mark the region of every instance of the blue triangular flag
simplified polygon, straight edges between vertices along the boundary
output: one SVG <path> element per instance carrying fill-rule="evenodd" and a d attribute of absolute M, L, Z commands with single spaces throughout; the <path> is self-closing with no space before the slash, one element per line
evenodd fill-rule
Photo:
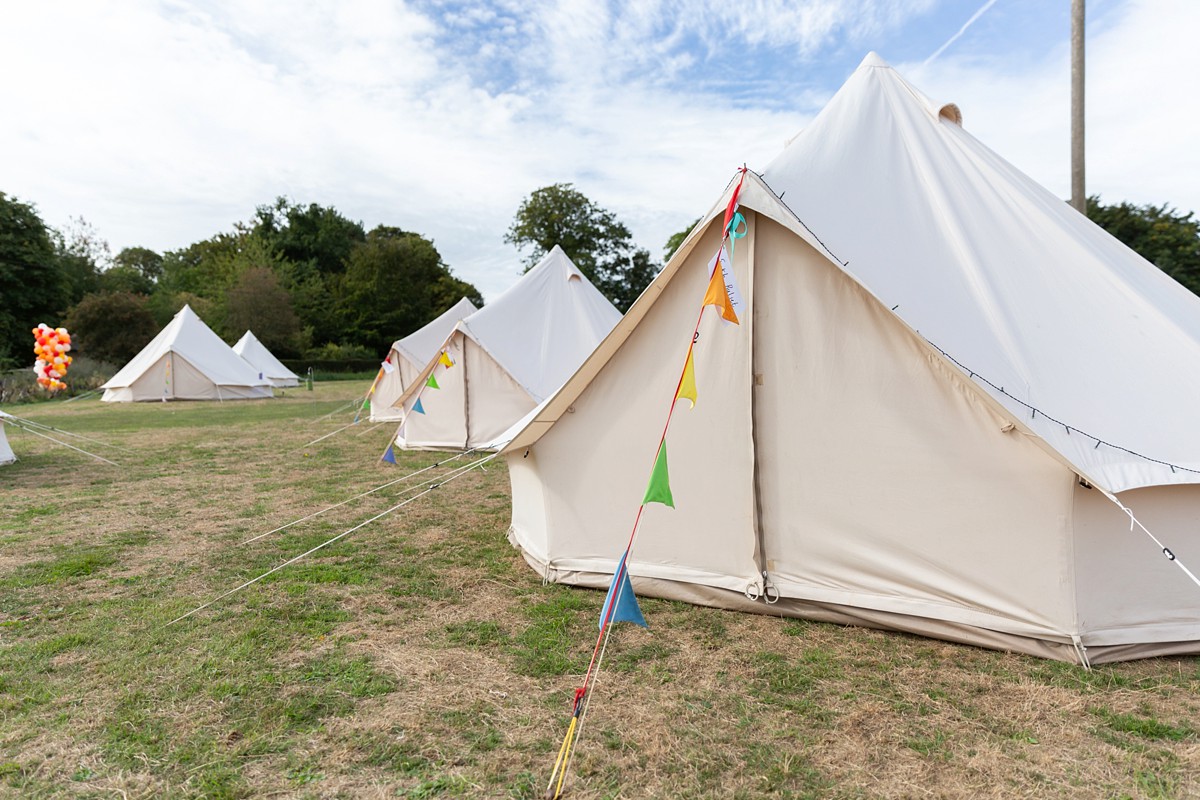
<path fill-rule="evenodd" d="M 412 410 L 417 413 L 423 414 L 424 416 L 425 412 L 421 403 L 420 398 L 418 398 L 413 406 Z"/>
<path fill-rule="evenodd" d="M 390 443 L 381 460 L 392 464 L 396 464 L 393 448 Z"/>
<path fill-rule="evenodd" d="M 629 621 L 644 627 L 649 627 L 643 616 L 634 593 L 625 563 L 628 551 L 622 556 L 612 583 L 607 593 L 601 613 L 599 627 L 603 630 L 615 592 L 616 596 L 616 605 L 609 622 Z"/>

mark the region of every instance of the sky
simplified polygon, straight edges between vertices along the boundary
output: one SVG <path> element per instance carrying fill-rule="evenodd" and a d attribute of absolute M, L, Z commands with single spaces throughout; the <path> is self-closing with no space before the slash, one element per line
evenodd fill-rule
<path fill-rule="evenodd" d="M 85 219 L 115 252 L 136 245 L 165 253 L 229 230 L 278 197 L 333 207 L 368 228 L 385 223 L 431 237 L 450 269 L 492 299 L 518 278 L 523 254 L 502 240 L 521 201 L 537 188 L 566 181 L 628 225 L 636 242 L 660 259 L 666 239 L 708 210 L 741 164 L 760 170 L 813 118 L 869 51 L 876 51 L 927 96 L 960 106 L 966 130 L 1059 196 L 1069 197 L 1070 0 L 494 0 L 485 3 L 449 0 L 44 0 L 0 4 L 0 191 L 35 205 L 47 225 L 63 230 Z M 1200 94 L 1191 60 L 1200 23 L 1200 3 L 1193 0 L 1087 0 L 1087 191 L 1104 200 L 1200 209 Z"/>

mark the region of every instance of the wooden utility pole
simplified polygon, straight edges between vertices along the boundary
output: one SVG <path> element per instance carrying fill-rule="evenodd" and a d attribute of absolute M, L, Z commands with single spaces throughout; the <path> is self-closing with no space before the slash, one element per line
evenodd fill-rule
<path fill-rule="evenodd" d="M 1085 172 L 1084 99 L 1084 50 L 1085 0 L 1072 0 L 1071 9 L 1071 205 L 1081 213 L 1086 213 Z"/>

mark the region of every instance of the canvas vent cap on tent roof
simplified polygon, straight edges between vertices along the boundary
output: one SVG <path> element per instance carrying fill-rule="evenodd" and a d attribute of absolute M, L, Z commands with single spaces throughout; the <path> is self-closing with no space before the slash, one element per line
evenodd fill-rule
<path fill-rule="evenodd" d="M 939 108 L 938 113 L 939 118 L 945 119 L 961 127 L 963 126 L 963 117 L 960 108 L 954 103 L 946 103 Z"/>

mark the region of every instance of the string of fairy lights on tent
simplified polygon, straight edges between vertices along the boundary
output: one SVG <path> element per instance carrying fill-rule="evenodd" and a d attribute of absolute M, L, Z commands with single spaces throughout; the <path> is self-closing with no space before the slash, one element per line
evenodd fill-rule
<path fill-rule="evenodd" d="M 1097 449 L 1102 446 L 1117 450 L 1148 462 L 1168 467 L 1173 473 L 1181 471 L 1193 474 L 1200 474 L 1200 469 L 1194 469 L 1143 454 L 1124 446 L 1108 441 L 1061 420 L 1006 391 L 1004 387 L 994 382 L 957 359 L 937 344 L 922 335 L 922 339 L 972 379 L 976 379 L 1029 411 L 1033 420 L 1040 416 L 1051 422 L 1064 428 L 1068 435 L 1078 433 L 1094 442 L 1093 447 Z M 781 205 L 788 210 L 794 220 L 802 226 L 821 246 L 831 258 L 844 267 L 849 266 L 850 262 L 839 258 L 783 200 L 783 194 L 775 194 Z M 759 173 L 755 173 L 765 187 L 774 194 L 774 191 Z M 891 310 L 895 311 L 897 307 L 893 306 Z"/>

